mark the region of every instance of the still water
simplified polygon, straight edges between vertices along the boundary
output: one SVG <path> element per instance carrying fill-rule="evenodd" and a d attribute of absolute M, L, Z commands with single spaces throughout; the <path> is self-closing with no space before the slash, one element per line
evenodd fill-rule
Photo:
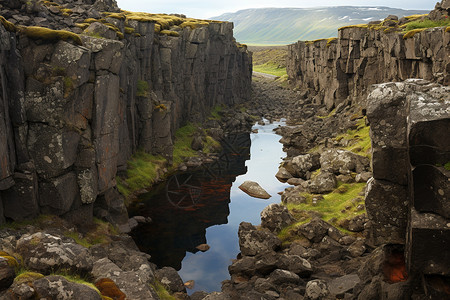
<path fill-rule="evenodd" d="M 236 135 L 224 142 L 225 152 L 221 154 L 219 162 L 207 167 L 203 167 L 195 172 L 174 175 L 155 192 L 142 195 L 140 204 L 130 209 L 131 214 L 151 217 L 153 222 L 135 229 L 132 235 L 141 250 L 150 254 L 153 262 L 160 267 L 171 266 L 178 270 L 183 281 L 194 280 L 196 285 L 189 293 L 201 290 L 208 292 L 221 291 L 221 281 L 229 279 L 228 267 L 239 252 L 238 235 L 239 224 L 244 221 L 255 225 L 260 224 L 260 213 L 268 204 L 280 202 L 279 192 L 284 190 L 288 185 L 279 182 L 275 177 L 280 161 L 285 155 L 279 142 L 280 136 L 276 135 L 272 130 L 285 122 L 275 122 L 270 124 L 256 125 L 252 129 L 258 129 L 258 133 Z M 267 200 L 252 198 L 237 188 L 246 180 L 257 181 L 272 197 Z M 207 243 L 211 248 L 205 252 L 197 251 L 196 246 Z"/>

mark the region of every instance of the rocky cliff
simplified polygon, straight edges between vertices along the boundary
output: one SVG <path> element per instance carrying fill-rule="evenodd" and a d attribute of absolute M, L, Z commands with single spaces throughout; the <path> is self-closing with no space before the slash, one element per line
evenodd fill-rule
<path fill-rule="evenodd" d="M 171 158 L 174 131 L 189 121 L 202 121 L 213 106 L 240 103 L 249 98 L 251 75 L 251 57 L 245 47 L 236 45 L 232 31 L 233 23 L 192 20 L 185 17 L 121 12 L 114 1 L 19 1 L 12 0 L 0 3 L 0 95 L 0 224 L 6 220 L 20 220 L 44 213 L 56 214 L 77 222 L 92 218 L 94 207 L 97 214 L 118 223 L 124 223 L 127 217 L 123 202 L 115 187 L 117 170 L 126 169 L 126 162 L 137 149 Z"/>
<path fill-rule="evenodd" d="M 287 65 L 288 76 L 291 83 L 300 89 L 307 89 L 310 97 L 317 103 L 323 103 L 330 109 L 342 103 L 364 102 L 368 93 L 368 88 L 373 84 L 394 81 L 401 81 L 411 78 L 420 78 L 438 82 L 446 85 L 450 85 L 450 32 L 444 27 L 431 28 L 423 31 L 418 30 L 406 35 L 402 33 L 403 25 L 415 18 L 405 18 L 399 19 L 394 16 L 390 16 L 382 22 L 372 22 L 366 25 L 357 25 L 344 27 L 339 29 L 337 39 L 325 39 L 314 41 L 301 41 L 289 46 Z M 434 11 L 428 16 L 436 18 L 448 17 L 450 2 L 444 0 L 442 4 L 438 3 Z"/>

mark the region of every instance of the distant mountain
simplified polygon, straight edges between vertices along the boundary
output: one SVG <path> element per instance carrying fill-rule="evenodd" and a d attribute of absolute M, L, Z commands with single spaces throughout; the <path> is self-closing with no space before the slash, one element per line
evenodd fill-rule
<path fill-rule="evenodd" d="M 429 11 L 419 10 L 407 10 L 385 7 L 374 7 L 339 6 L 337 7 L 299 8 L 271 8 L 249 9 L 241 10 L 234 13 L 226 13 L 210 19 L 234 22 L 234 34 L 238 42 L 249 44 L 269 45 L 286 44 L 294 43 L 298 40 L 313 40 L 322 38 L 337 37 L 337 29 L 342 26 L 357 24 L 365 24 L 371 21 L 383 19 L 389 15 L 396 15 L 399 17 L 412 15 L 429 13 Z"/>

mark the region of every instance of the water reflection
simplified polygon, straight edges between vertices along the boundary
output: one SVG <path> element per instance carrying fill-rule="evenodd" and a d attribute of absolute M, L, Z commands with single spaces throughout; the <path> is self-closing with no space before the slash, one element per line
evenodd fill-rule
<path fill-rule="evenodd" d="M 287 187 L 275 178 L 279 163 L 284 155 L 278 136 L 271 131 L 281 123 L 276 123 L 264 126 L 257 125 L 253 126 L 260 131 L 256 134 L 242 134 L 231 138 L 225 142 L 226 153 L 221 154 L 221 160 L 208 168 L 204 168 L 195 173 L 179 174 L 161 187 L 158 193 L 142 195 L 142 204 L 130 209 L 130 215 L 150 216 L 154 222 L 134 229 L 132 235 L 141 250 L 150 254 L 154 263 L 161 267 L 171 266 L 178 270 L 184 281 L 193 280 L 197 283 L 194 290 L 220 291 L 222 281 L 229 278 L 228 266 L 239 252 L 238 237 L 237 233 L 239 224 L 243 221 L 259 224 L 261 210 L 269 204 L 280 202 L 280 197 L 277 193 Z M 257 181 L 272 197 L 268 200 L 254 199 L 237 188 L 245 180 Z M 212 248 L 202 254 L 195 247 L 206 242 Z"/>

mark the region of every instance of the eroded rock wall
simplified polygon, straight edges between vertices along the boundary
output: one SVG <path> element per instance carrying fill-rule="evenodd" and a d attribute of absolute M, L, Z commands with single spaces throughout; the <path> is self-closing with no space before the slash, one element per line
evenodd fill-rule
<path fill-rule="evenodd" d="M 450 158 L 449 128 L 450 124 L 450 87 L 417 79 L 410 79 L 404 82 L 379 84 L 374 87 L 368 98 L 367 116 L 371 127 L 373 177 L 368 183 L 365 202 L 368 216 L 371 222 L 369 242 L 374 245 L 391 244 L 405 245 L 405 255 L 412 280 L 425 281 L 419 284 L 434 286 L 428 280 L 434 280 L 436 275 L 449 276 L 449 268 L 450 256 L 444 250 L 450 246 L 450 204 L 449 200 Z"/>
<path fill-rule="evenodd" d="M 309 42 L 300 41 L 289 46 L 287 65 L 289 79 L 296 87 L 309 91 L 309 96 L 319 103 L 323 103 L 330 109 L 342 103 L 364 103 L 370 86 L 379 83 L 405 80 L 409 78 L 419 78 L 438 82 L 445 85 L 450 85 L 450 33 L 443 28 L 432 28 L 416 34 L 412 38 L 404 39 L 402 33 L 372 29 L 368 27 L 355 27 L 339 29 L 338 39 Z"/>
<path fill-rule="evenodd" d="M 117 193 L 115 179 L 117 172 L 126 168 L 126 162 L 137 149 L 171 158 L 174 131 L 189 121 L 201 122 L 214 106 L 240 103 L 249 99 L 251 76 L 251 57 L 245 48 L 238 47 L 233 39 L 231 23 L 214 23 L 194 29 L 187 27 L 181 30 L 178 37 L 155 34 L 154 23 L 129 20 L 127 26 L 135 30 L 120 40 L 114 34 L 109 38 L 81 35 L 82 46 L 67 40 L 45 41 L 8 31 L 0 24 L 0 223 L 6 220 L 20 220 L 44 213 L 60 215 L 77 222 L 83 222 L 93 217 L 94 208 L 96 214 L 118 224 L 128 222 L 122 197 Z M 124 28 L 124 19 L 110 19 L 118 28 Z"/>

